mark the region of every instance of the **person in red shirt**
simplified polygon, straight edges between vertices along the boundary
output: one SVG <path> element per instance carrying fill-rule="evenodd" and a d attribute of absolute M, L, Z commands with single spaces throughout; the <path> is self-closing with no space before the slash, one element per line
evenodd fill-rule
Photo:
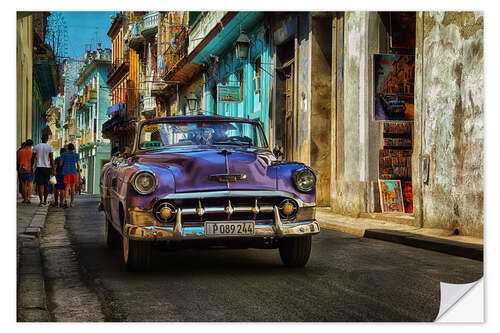
<path fill-rule="evenodd" d="M 33 170 L 32 159 L 33 153 L 32 149 L 33 141 L 29 138 L 25 143 L 24 147 L 18 151 L 17 155 L 17 159 L 19 167 L 19 175 L 21 182 L 21 188 L 23 199 L 23 203 L 30 203 L 31 185 L 33 178 Z"/>

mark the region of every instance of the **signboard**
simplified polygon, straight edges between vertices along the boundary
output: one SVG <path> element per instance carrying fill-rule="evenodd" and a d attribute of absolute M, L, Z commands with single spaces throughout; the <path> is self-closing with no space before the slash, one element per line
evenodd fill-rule
<path fill-rule="evenodd" d="M 410 55 L 384 54 L 375 54 L 373 59 L 374 69 L 374 104 L 373 118 L 377 121 L 413 121 L 414 117 L 413 111 L 414 109 L 414 87 L 415 57 Z"/>
<path fill-rule="evenodd" d="M 218 86 L 217 87 L 217 102 L 238 102 L 236 103 L 242 102 L 241 89 L 239 86 L 226 86 L 220 85 Z"/>

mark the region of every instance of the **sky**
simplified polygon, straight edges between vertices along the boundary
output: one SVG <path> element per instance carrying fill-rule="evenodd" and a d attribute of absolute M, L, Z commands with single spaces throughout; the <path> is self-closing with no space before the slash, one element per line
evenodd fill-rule
<path fill-rule="evenodd" d="M 111 39 L 106 35 L 111 25 L 110 16 L 116 15 L 117 12 L 113 11 L 65 11 L 54 11 L 50 14 L 59 14 L 66 24 L 68 37 L 67 42 L 67 52 L 66 56 L 72 58 L 83 58 L 86 48 L 86 44 L 91 44 L 91 49 L 96 50 L 96 31 L 97 33 L 97 42 L 102 42 L 102 48 L 111 48 Z"/>

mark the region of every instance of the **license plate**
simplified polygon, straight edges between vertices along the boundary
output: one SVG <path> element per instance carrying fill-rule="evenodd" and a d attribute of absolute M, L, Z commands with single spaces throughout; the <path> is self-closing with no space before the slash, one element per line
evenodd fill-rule
<path fill-rule="evenodd" d="M 205 231 L 206 235 L 224 235 L 235 236 L 254 235 L 254 231 L 255 223 L 253 222 L 205 222 Z"/>

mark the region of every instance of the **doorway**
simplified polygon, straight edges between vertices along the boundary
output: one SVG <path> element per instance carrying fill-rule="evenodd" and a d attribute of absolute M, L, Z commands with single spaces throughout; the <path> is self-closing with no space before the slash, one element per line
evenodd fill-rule
<path fill-rule="evenodd" d="M 284 159 L 289 160 L 294 160 L 294 141 L 295 115 L 294 111 L 295 107 L 295 60 L 294 53 L 295 39 L 292 39 L 277 47 L 277 61 L 279 64 L 276 69 L 276 76 L 277 98 L 275 124 L 275 140 L 276 146 L 281 148 L 281 151 L 284 155 Z"/>

